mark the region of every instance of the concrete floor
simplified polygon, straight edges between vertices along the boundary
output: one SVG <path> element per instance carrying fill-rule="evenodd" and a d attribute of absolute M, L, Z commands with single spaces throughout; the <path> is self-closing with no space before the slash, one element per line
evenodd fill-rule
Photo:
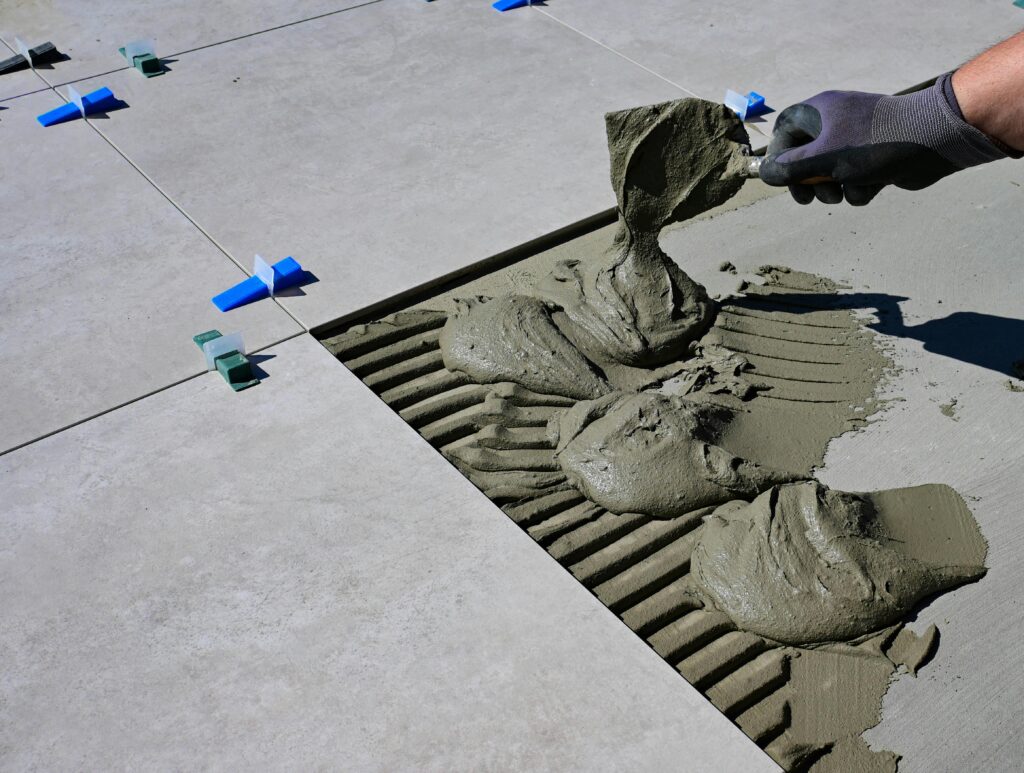
<path fill-rule="evenodd" d="M 725 87 L 760 90 L 778 105 L 823 88 L 849 86 L 894 90 L 944 70 L 1024 23 L 1010 3 L 935 3 L 926 16 L 888 3 L 853 21 L 871 55 L 853 56 L 807 2 L 725 11 L 696 3 L 586 3 L 563 0 L 501 16 L 480 0 L 270 3 L 84 3 L 56 0 L 0 8 L 0 40 L 52 41 L 72 58 L 49 69 L 0 76 L 0 258 L 8 269 L 0 305 L 3 419 L 0 423 L 0 614 L 0 768 L 311 766 L 389 769 L 774 769 L 770 761 L 303 332 L 611 206 L 602 112 L 693 93 L 716 98 Z M 944 481 L 979 499 L 971 504 L 992 546 L 990 577 L 928 607 L 944 632 L 937 663 L 891 690 L 874 742 L 906 753 L 908 770 L 962 769 L 977 760 L 993 771 L 1020 757 L 1020 673 L 1003 670 L 1024 627 L 1011 573 L 1019 561 L 1021 395 L 1005 389 L 1004 350 L 946 343 L 956 322 L 1020 341 L 1020 165 L 973 171 L 920 194 L 894 192 L 866 210 L 799 209 L 783 196 L 675 231 L 665 240 L 682 264 L 709 275 L 727 243 L 741 267 L 772 260 L 844 278 L 904 315 L 905 326 L 887 326 L 904 372 L 889 388 L 903 401 L 864 432 L 840 439 L 831 449 L 824 480 L 848 488 Z M 299 294 L 219 315 L 208 298 L 244 276 L 255 251 L 273 259 L 292 254 L 319 278 Z M 244 333 L 268 379 L 236 395 L 214 374 L 205 375 L 190 336 L 212 327 Z M 109 85 L 128 108 L 44 130 L 34 120 L 76 81 L 80 90 Z M 153 37 L 171 72 L 150 80 L 125 67 L 115 48 L 138 37 Z M 793 58 L 795 17 L 824 31 Z M 938 410 L 956 396 L 955 421 Z"/>

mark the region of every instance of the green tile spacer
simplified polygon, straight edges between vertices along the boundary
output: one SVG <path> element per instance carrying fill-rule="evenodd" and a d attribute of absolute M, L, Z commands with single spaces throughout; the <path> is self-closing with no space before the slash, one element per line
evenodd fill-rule
<path fill-rule="evenodd" d="M 163 69 L 159 58 L 152 54 L 145 54 L 133 58 L 134 67 L 147 77 L 152 77 L 161 73 Z"/>
<path fill-rule="evenodd" d="M 144 40 L 130 43 L 118 49 L 119 53 L 136 69 L 146 77 L 149 78 L 162 73 L 164 69 L 154 51 L 152 41 Z"/>
<path fill-rule="evenodd" d="M 212 330 L 193 336 L 193 340 L 200 349 L 202 349 L 203 345 L 208 341 L 221 337 L 223 335 L 217 330 Z"/>
<path fill-rule="evenodd" d="M 257 385 L 260 381 L 254 377 L 251 364 L 248 358 L 235 350 L 217 357 L 215 361 L 217 369 L 235 392 Z"/>
<path fill-rule="evenodd" d="M 260 380 L 254 376 L 251 363 L 243 353 L 236 349 L 225 350 L 222 346 L 219 353 L 207 351 L 206 343 L 225 337 L 217 330 L 211 330 L 193 336 L 193 341 L 207 356 L 208 369 L 212 369 L 209 365 L 209 357 L 214 353 L 213 365 L 231 387 L 236 392 L 258 384 Z M 241 337 L 237 333 L 225 338 L 224 344 L 230 345 L 234 343 L 241 347 Z"/>

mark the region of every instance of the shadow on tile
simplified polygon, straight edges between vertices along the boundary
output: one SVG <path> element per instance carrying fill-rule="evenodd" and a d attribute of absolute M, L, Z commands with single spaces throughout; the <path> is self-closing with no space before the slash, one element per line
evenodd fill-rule
<path fill-rule="evenodd" d="M 305 296 L 306 294 L 302 288 L 305 286 L 319 282 L 318 277 L 310 271 L 302 270 L 300 279 L 298 284 L 275 293 L 275 297 L 290 297 Z"/>
<path fill-rule="evenodd" d="M 59 52 L 55 57 L 45 62 L 36 62 L 34 66 L 36 70 L 53 70 L 55 69 L 54 65 L 65 62 L 71 61 L 71 57 L 67 54 L 63 52 Z"/>
<path fill-rule="evenodd" d="M 271 376 L 259 365 L 276 357 L 276 355 L 262 354 L 251 354 L 246 356 L 250 363 L 254 377 L 258 379 L 262 382 L 268 380 Z"/>
<path fill-rule="evenodd" d="M 118 111 L 130 107 L 128 103 L 121 99 L 117 99 L 111 106 L 104 110 L 99 112 L 87 114 L 87 118 L 90 120 L 98 119 L 105 120 L 109 118 L 109 113 Z"/>

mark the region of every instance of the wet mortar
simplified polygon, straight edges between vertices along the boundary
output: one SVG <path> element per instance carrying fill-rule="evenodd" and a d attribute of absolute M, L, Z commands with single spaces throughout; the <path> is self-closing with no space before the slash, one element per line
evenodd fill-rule
<path fill-rule="evenodd" d="M 902 624 L 928 597 L 983 576 L 986 546 L 969 511 L 954 490 L 938 485 L 860 494 L 833 493 L 811 480 L 830 440 L 862 425 L 881 409 L 875 392 L 891 364 L 832 281 L 796 270 L 766 265 L 734 295 L 714 302 L 659 249 L 657 234 L 669 223 L 723 205 L 743 184 L 734 177 L 739 136 L 729 118 L 692 99 L 607 116 L 619 221 L 370 322 L 324 334 L 324 345 L 786 770 L 895 770 L 899 753 L 871 750 L 860 735 L 879 721 L 882 698 L 897 672 L 916 673 L 937 648 L 938 631 L 916 635 Z M 702 114 L 704 145 L 678 149 Z M 661 161 L 685 172 L 674 182 L 657 174 Z M 748 200 L 764 193 L 749 185 Z"/>

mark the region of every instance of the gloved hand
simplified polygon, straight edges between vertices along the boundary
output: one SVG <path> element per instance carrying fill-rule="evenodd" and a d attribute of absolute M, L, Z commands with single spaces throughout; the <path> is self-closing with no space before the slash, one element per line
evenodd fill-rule
<path fill-rule="evenodd" d="M 824 203 L 839 203 L 845 198 L 851 205 L 866 205 L 886 184 L 912 190 L 919 190 L 960 169 L 1003 158 L 1012 153 L 964 120 L 951 85 L 951 72 L 924 90 L 900 96 L 844 91 L 827 91 L 781 111 L 759 177 L 770 185 L 788 185 L 794 200 L 805 205 L 816 197 Z"/>

